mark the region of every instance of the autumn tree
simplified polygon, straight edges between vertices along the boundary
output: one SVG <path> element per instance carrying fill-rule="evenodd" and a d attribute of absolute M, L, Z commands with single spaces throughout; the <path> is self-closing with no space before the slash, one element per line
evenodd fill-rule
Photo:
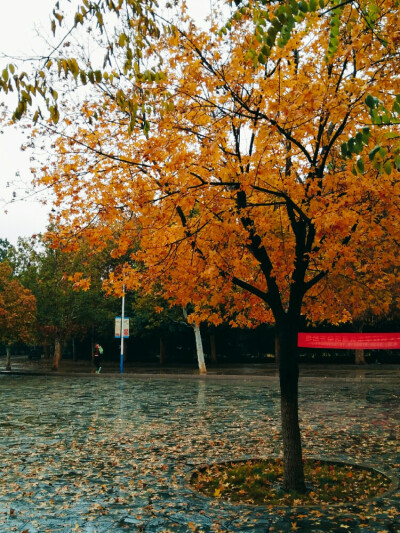
<path fill-rule="evenodd" d="M 69 341 L 74 345 L 75 340 L 103 329 L 105 324 L 112 325 L 115 312 L 115 299 L 106 299 L 102 287 L 102 278 L 107 276 L 109 257 L 104 254 L 92 256 L 84 242 L 80 242 L 73 254 L 66 255 L 51 247 L 49 243 L 40 239 L 24 240 L 20 238 L 15 251 L 10 257 L 20 281 L 31 290 L 37 300 L 37 317 L 38 339 L 45 347 L 46 352 L 51 345 L 53 349 L 53 369 L 58 370 L 65 344 Z M 75 291 L 74 284 L 78 279 L 81 289 Z M 75 275 L 79 269 L 80 275 Z"/>
<path fill-rule="evenodd" d="M 313 322 L 325 319 L 335 323 L 349 319 L 349 311 L 330 277 L 345 272 L 350 292 L 356 273 L 363 272 L 370 291 L 361 293 L 366 301 L 391 276 L 398 278 L 399 207 L 398 130 L 400 99 L 396 94 L 399 77 L 397 6 L 393 0 L 372 3 L 301 2 L 262 5 L 257 2 L 242 7 L 222 30 L 216 15 L 207 32 L 199 30 L 185 14 L 159 34 L 148 35 L 136 59 L 134 52 L 142 18 L 128 18 L 129 23 L 117 32 L 119 47 L 113 48 L 116 67 L 109 72 L 91 72 L 89 82 L 100 91 L 78 108 L 54 106 L 49 110 L 55 123 L 71 112 L 56 143 L 58 157 L 39 179 L 56 193 L 58 233 L 53 242 L 71 249 L 75 235 L 84 235 L 94 248 L 114 242 L 113 256 L 123 255 L 134 240 L 140 243 L 118 276 L 111 273 L 107 287 L 118 292 L 124 283 L 131 289 L 151 287 L 161 279 L 165 298 L 183 307 L 189 303 L 194 306 L 193 321 L 219 323 L 223 314 L 239 325 L 275 322 L 278 338 L 285 489 L 305 490 L 298 412 L 298 381 L 297 334 L 302 314 Z M 74 58 L 63 57 L 58 63 L 60 69 L 86 82 L 85 73 Z M 119 227 L 119 238 L 115 240 L 115 227 Z"/>
<path fill-rule="evenodd" d="M 11 346 L 17 343 L 32 343 L 35 337 L 36 325 L 36 299 L 29 289 L 24 288 L 13 275 L 12 269 L 7 262 L 0 262 L 0 341 L 6 345 L 6 370 L 11 371 Z"/>

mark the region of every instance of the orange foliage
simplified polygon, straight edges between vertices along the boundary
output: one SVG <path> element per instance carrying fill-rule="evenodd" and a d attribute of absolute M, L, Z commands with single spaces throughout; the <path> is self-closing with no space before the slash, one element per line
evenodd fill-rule
<path fill-rule="evenodd" d="M 16 279 L 12 277 L 12 268 L 6 263 L 0 263 L 0 340 L 7 345 L 11 345 L 18 342 L 28 343 L 33 341 L 34 335 L 34 329 L 36 322 L 36 300 L 31 291 L 23 287 Z"/>
<path fill-rule="evenodd" d="M 182 32 L 167 30 L 148 50 L 149 57 L 163 57 L 164 74 L 156 81 L 147 78 L 127 83 L 121 78 L 117 98 L 103 97 L 101 118 L 91 124 L 97 100 L 83 104 L 79 126 L 66 124 L 72 135 L 57 138 L 57 161 L 39 181 L 52 188 L 56 197 L 58 242 L 73 249 L 75 235 L 84 233 L 95 250 L 113 242 L 113 257 L 131 256 L 120 273 L 111 275 L 107 288 L 121 292 L 122 279 L 128 289 L 150 289 L 161 280 L 165 297 L 182 306 L 193 303 L 197 319 L 220 323 L 221 313 L 232 318 L 233 323 L 244 326 L 276 320 L 287 314 L 305 314 L 313 321 L 328 319 L 335 323 L 351 318 L 357 305 L 387 309 L 392 298 L 391 288 L 398 284 L 399 202 L 400 194 L 399 171 L 380 172 L 376 161 L 365 157 L 357 168 L 357 158 L 342 158 L 340 145 L 358 134 L 364 135 L 360 151 L 366 154 L 377 144 L 387 149 L 378 158 L 396 149 L 396 140 L 385 126 L 373 126 L 365 98 L 371 94 L 391 110 L 400 66 L 393 39 L 398 11 L 393 0 L 380 1 L 379 35 L 366 27 L 364 14 L 351 4 L 343 5 L 338 50 L 328 53 L 331 14 L 308 13 L 284 46 L 272 48 L 265 64 L 256 63 L 250 49 L 258 55 L 262 46 L 254 37 L 253 21 L 248 14 L 233 22 L 229 37 L 216 31 L 204 32 L 182 21 Z M 151 125 L 147 136 L 139 121 L 132 127 L 129 109 L 140 108 Z"/>

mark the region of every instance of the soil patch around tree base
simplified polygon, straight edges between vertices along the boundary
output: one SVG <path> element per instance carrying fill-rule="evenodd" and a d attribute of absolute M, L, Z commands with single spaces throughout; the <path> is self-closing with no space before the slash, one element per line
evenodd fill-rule
<path fill-rule="evenodd" d="M 218 499 L 232 503 L 268 507 L 307 507 L 355 504 L 368 501 L 385 496 L 398 488 L 398 480 L 389 474 L 368 466 L 339 461 L 308 458 L 304 460 L 304 468 L 307 493 L 289 492 L 282 490 L 283 474 L 283 462 L 281 458 L 271 457 L 264 459 L 250 459 L 220 462 L 202 466 L 188 474 L 187 480 L 190 489 L 206 497 Z"/>

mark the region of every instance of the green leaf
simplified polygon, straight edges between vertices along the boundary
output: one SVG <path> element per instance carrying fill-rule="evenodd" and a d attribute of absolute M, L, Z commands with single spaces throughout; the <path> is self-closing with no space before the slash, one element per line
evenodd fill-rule
<path fill-rule="evenodd" d="M 299 9 L 304 13 L 307 13 L 309 9 L 308 8 L 308 4 L 303 0 L 301 0 L 298 4 Z"/>
<path fill-rule="evenodd" d="M 387 161 L 384 165 L 383 167 L 386 174 L 389 175 L 391 174 L 392 170 L 392 165 L 391 161 Z"/>
<path fill-rule="evenodd" d="M 290 3 L 290 5 L 293 15 L 297 15 L 297 14 L 299 10 L 298 5 L 296 1 L 291 0 Z"/>
<path fill-rule="evenodd" d="M 375 104 L 375 99 L 371 95 L 367 95 L 366 99 L 365 97 L 365 102 L 367 106 L 371 108 L 371 109 L 374 108 Z"/>
<path fill-rule="evenodd" d="M 261 52 L 258 56 L 258 59 L 259 63 L 260 63 L 264 65 L 266 62 L 266 58 Z"/>
<path fill-rule="evenodd" d="M 285 24 L 287 20 L 287 18 L 286 14 L 282 13 L 280 13 L 277 17 L 279 21 L 283 24 Z"/>
<path fill-rule="evenodd" d="M 271 53 L 271 49 L 268 47 L 264 45 L 261 50 L 261 52 L 265 57 L 269 57 Z"/>
<path fill-rule="evenodd" d="M 398 138 L 400 137 L 400 133 L 398 132 L 387 132 L 386 134 L 385 132 L 385 137 L 389 139 L 393 139 Z"/>
<path fill-rule="evenodd" d="M 281 31 L 283 24 L 278 20 L 280 19 L 274 18 L 271 22 L 272 27 L 274 27 L 275 28 L 277 32 Z"/>
<path fill-rule="evenodd" d="M 375 156 L 378 152 L 380 150 L 380 146 L 378 145 L 377 144 L 369 153 L 369 158 L 371 161 L 374 160 Z"/>
<path fill-rule="evenodd" d="M 50 114 L 51 118 L 55 124 L 57 124 L 59 120 L 59 112 L 57 106 L 51 106 L 49 110 L 50 110 Z"/>
<path fill-rule="evenodd" d="M 395 100 L 392 107 L 392 111 L 396 113 L 400 114 L 400 103 L 396 100 Z"/>

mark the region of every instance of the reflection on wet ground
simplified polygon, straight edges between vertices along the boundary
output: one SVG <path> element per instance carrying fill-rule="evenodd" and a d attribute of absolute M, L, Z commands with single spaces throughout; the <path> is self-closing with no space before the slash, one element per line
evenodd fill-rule
<path fill-rule="evenodd" d="M 275 455 L 280 454 L 279 401 L 278 381 L 273 375 L 263 380 L 250 378 L 187 379 L 107 376 L 27 376 L 1 374 L 0 379 L 0 462 L 0 532 L 50 533 L 74 531 L 88 533 L 131 531 L 156 532 L 236 532 L 298 531 L 302 532 L 335 531 L 367 532 L 400 531 L 398 516 L 400 491 L 376 501 L 342 508 L 296 509 L 261 509 L 202 498 L 192 493 L 185 484 L 185 475 L 197 465 L 226 459 Z M 398 372 L 380 369 L 378 374 L 361 376 L 352 372 L 314 375 L 303 374 L 300 387 L 300 411 L 305 455 L 365 463 L 400 474 L 400 401 Z"/>

